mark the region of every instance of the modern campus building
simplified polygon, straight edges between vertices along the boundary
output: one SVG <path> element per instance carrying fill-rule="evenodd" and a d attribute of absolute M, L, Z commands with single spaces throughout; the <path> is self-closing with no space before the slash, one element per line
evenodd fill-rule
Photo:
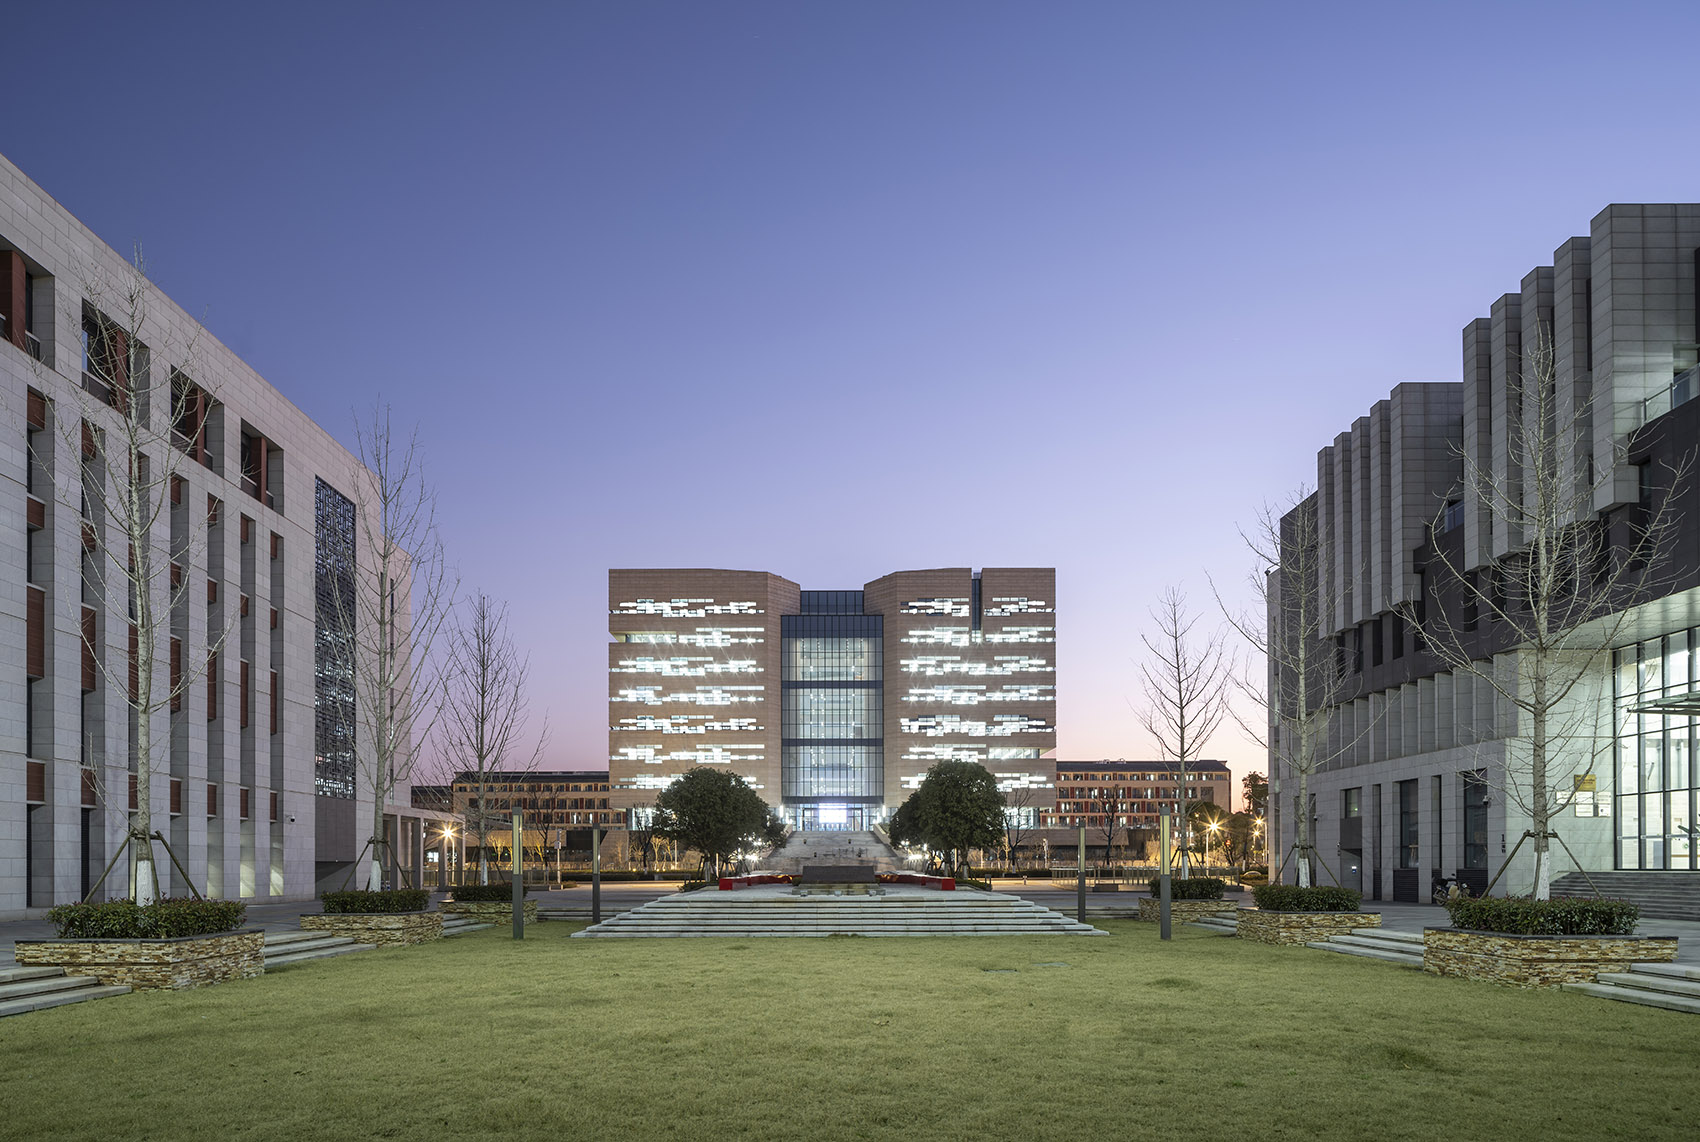
<path fill-rule="evenodd" d="M 1319 637 L 1338 686 L 1326 687 L 1334 714 L 1307 805 L 1297 804 L 1297 776 L 1271 751 L 1272 864 L 1294 845 L 1296 814 L 1308 812 L 1324 870 L 1377 899 L 1418 900 L 1436 875 L 1457 876 L 1478 890 L 1515 854 L 1498 891 L 1527 892 L 1533 880 L 1532 845 L 1516 848 L 1532 821 L 1506 757 L 1527 756 L 1531 722 L 1507 696 L 1533 693 L 1506 623 L 1528 606 L 1501 588 L 1534 537 L 1518 531 L 1515 512 L 1495 509 L 1492 493 L 1526 506 L 1546 475 L 1578 495 L 1567 520 L 1603 538 L 1592 567 L 1571 570 L 1577 596 L 1627 558 L 1626 539 L 1669 498 L 1677 528 L 1663 559 L 1636 591 L 1579 632 L 1608 651 L 1577 688 L 1553 747 L 1563 803 L 1554 873 L 1582 868 L 1674 880 L 1696 877 L 1694 719 L 1674 714 L 1700 712 L 1700 515 L 1692 468 L 1675 476 L 1700 439 L 1696 266 L 1700 263 L 1700 205 L 1610 205 L 1594 218 L 1587 236 L 1571 238 L 1464 330 L 1461 381 L 1400 385 L 1317 455 L 1317 491 L 1284 519 L 1285 536 L 1317 535 L 1320 553 L 1314 573 L 1295 577 L 1287 566 L 1271 576 L 1271 621 L 1302 592 L 1327 619 Z M 1487 673 L 1449 668 L 1433 646 L 1442 619 Z M 1548 465 L 1538 472 L 1524 443 L 1549 439 Z M 1519 431 L 1535 408 L 1544 408 L 1550 434 Z"/>
<path fill-rule="evenodd" d="M 161 476 L 149 565 L 161 570 L 156 608 L 170 605 L 169 653 L 162 638 L 152 689 L 177 696 L 150 714 L 153 820 L 200 891 L 226 898 L 308 898 L 320 883 L 340 884 L 372 830 L 371 795 L 357 778 L 368 747 L 359 737 L 344 639 L 326 615 L 361 572 L 335 553 L 352 549 L 365 470 L 357 460 L 8 161 L 0 157 L 0 550 L 0 645 L 0 917 L 82 898 L 119 851 L 135 806 L 137 720 L 123 676 L 136 688 L 129 579 L 108 556 L 124 534 L 102 509 L 104 485 L 131 400 L 137 401 L 146 472 Z M 405 783 L 386 807 L 395 875 L 416 874 L 423 862 L 425 812 L 412 809 Z M 185 878 L 162 853 L 155 854 L 164 892 L 187 894 Z M 122 860 L 96 896 L 128 893 Z"/>
<path fill-rule="evenodd" d="M 701 569 L 610 570 L 609 577 L 609 750 L 612 803 L 642 820 L 658 792 L 694 765 L 724 766 L 743 777 L 792 824 L 804 828 L 862 828 L 888 817 L 937 761 L 959 759 L 986 765 L 1005 785 L 1047 781 L 1041 758 L 1056 747 L 1055 572 L 1050 568 L 949 568 L 894 572 L 853 591 L 808 591 L 771 572 Z"/>

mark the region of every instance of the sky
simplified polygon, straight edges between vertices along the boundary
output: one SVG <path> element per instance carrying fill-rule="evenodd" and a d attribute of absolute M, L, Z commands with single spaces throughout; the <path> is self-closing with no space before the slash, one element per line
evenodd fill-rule
<path fill-rule="evenodd" d="M 711 566 L 774 571 L 810 589 L 853 589 L 891 570 L 945 566 L 1056 566 L 1059 758 L 1155 757 L 1134 713 L 1150 605 L 1178 584 L 1207 629 L 1219 620 L 1212 578 L 1232 610 L 1252 603 L 1239 529 L 1315 480 L 1315 453 L 1399 382 L 1459 379 L 1461 330 L 1610 202 L 1695 201 L 1700 188 L 1692 67 L 1658 46 L 1700 39 L 1700 5 L 1428 4 L 851 3 L 123 4 L 16 4 L 4 20 L 9 74 L 0 150 L 114 248 L 143 247 L 152 279 L 309 415 L 351 447 L 356 414 L 382 401 L 419 430 L 461 587 L 506 600 L 531 667 L 534 725 L 549 720 L 548 766 L 606 767 L 606 574 L 609 567 Z M 1228 725 L 1208 748 L 1240 773 L 1262 766 L 1260 748 Z"/>

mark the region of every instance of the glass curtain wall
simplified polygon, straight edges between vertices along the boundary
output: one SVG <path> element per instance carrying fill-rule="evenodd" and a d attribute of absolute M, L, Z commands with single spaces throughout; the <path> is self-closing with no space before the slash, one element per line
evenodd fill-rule
<path fill-rule="evenodd" d="M 883 798 L 883 618 L 861 614 L 862 592 L 803 592 L 799 615 L 782 617 L 782 704 L 781 793 L 789 817 L 804 827 L 859 827 L 876 815 Z"/>
<path fill-rule="evenodd" d="M 1654 700 L 1687 694 L 1695 690 L 1694 650 L 1700 629 L 1692 628 L 1614 651 L 1614 687 L 1618 726 L 1613 803 L 1617 820 L 1617 867 L 1621 869 L 1692 869 L 1696 867 L 1695 718 L 1629 712 L 1633 707 Z M 1593 815 L 1604 799 L 1577 799 Z"/>

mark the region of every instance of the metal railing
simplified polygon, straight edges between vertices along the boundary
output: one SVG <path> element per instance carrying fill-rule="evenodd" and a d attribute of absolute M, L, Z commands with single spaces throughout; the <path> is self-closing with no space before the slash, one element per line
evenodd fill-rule
<path fill-rule="evenodd" d="M 1700 391 L 1700 366 L 1694 366 L 1676 375 L 1668 387 L 1642 401 L 1643 424 L 1692 400 Z"/>

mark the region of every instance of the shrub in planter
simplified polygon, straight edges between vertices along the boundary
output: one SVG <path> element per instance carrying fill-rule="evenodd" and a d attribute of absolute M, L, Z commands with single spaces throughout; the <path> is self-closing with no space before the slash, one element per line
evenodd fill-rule
<path fill-rule="evenodd" d="M 1564 936 L 1569 935 L 1632 935 L 1639 918 L 1639 907 L 1629 901 L 1614 899 L 1559 898 L 1543 901 L 1522 897 L 1472 899 L 1460 897 L 1448 900 L 1445 906 L 1453 927 L 1470 930 L 1526 935 Z"/>
<path fill-rule="evenodd" d="M 1202 877 L 1176 878 L 1171 876 L 1170 887 L 1171 900 L 1222 900 L 1226 887 L 1225 882 L 1218 878 Z M 1149 889 L 1152 896 L 1160 896 L 1160 877 L 1154 877 L 1149 882 Z"/>
<path fill-rule="evenodd" d="M 166 897 L 142 907 L 130 900 L 60 905 L 50 910 L 47 917 L 55 926 L 58 937 L 72 939 L 162 939 L 216 934 L 237 929 L 245 918 L 246 905 L 239 901 L 186 899 Z"/>
<path fill-rule="evenodd" d="M 508 882 L 483 885 L 466 885 L 454 887 L 451 891 L 455 902 L 473 903 L 478 902 L 509 902 L 512 898 L 512 883 Z M 529 895 L 532 889 L 528 886 L 522 886 L 522 895 Z"/>
<path fill-rule="evenodd" d="M 1266 884 L 1254 888 L 1253 895 L 1259 908 L 1268 911 L 1303 912 L 1357 912 L 1362 900 L 1360 892 L 1337 887 L 1303 887 L 1281 884 Z"/>
<path fill-rule="evenodd" d="M 701 880 L 684 881 L 680 887 L 680 892 L 691 892 L 700 890 L 706 887 L 706 882 Z"/>
<path fill-rule="evenodd" d="M 429 907 L 429 893 L 423 889 L 398 889 L 385 891 L 357 890 L 321 893 L 320 897 L 325 914 L 387 914 L 423 911 Z"/>

